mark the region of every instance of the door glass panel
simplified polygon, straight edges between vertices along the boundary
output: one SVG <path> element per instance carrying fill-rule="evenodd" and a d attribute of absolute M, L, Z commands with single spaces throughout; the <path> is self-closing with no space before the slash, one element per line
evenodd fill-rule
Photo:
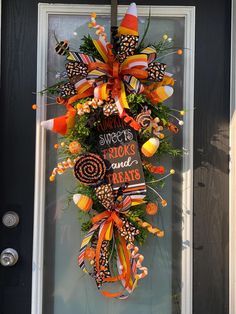
<path fill-rule="evenodd" d="M 43 314 L 71 314 L 77 313 L 84 314 L 95 313 L 99 314 L 106 313 L 116 314 L 121 313 L 137 314 L 142 313 L 155 313 L 176 314 L 181 313 L 181 265 L 182 243 L 182 160 L 178 159 L 172 162 L 168 156 L 167 160 L 163 159 L 161 163 L 168 169 L 172 168 L 176 169 L 176 175 L 168 178 L 162 191 L 163 197 L 168 200 L 168 206 L 160 209 L 159 214 L 150 219 L 151 223 L 165 230 L 165 237 L 160 239 L 150 234 L 145 244 L 140 250 L 145 258 L 143 264 L 149 268 L 149 274 L 145 279 L 140 281 L 138 287 L 128 300 L 122 301 L 115 299 L 106 299 L 100 295 L 92 278 L 82 272 L 77 264 L 77 257 L 83 235 L 80 231 L 80 221 L 77 209 L 72 203 L 67 207 L 68 192 L 73 193 L 76 182 L 71 171 L 57 177 L 53 184 L 46 180 L 45 221 L 43 295 Z M 55 35 L 60 40 L 69 39 L 70 47 L 76 50 L 81 43 L 81 38 L 89 32 L 87 25 L 89 20 L 89 16 L 54 14 L 49 16 L 48 37 L 48 50 L 47 79 L 48 85 L 54 84 L 57 71 L 64 71 L 64 58 L 57 55 L 54 50 L 55 42 Z M 147 44 L 158 41 L 166 33 L 172 38 L 176 47 L 184 47 L 185 25 L 184 18 L 162 17 L 152 17 L 150 26 L 146 40 Z M 183 86 L 184 58 L 174 54 L 170 54 L 161 60 L 169 65 L 167 71 L 173 73 L 176 79 L 175 92 L 172 98 L 165 103 L 169 106 L 173 106 L 177 109 L 182 109 L 183 103 Z M 47 140 L 46 177 L 49 177 L 52 170 L 59 161 L 55 150 L 53 146 L 58 140 L 55 134 L 47 132 Z M 50 97 L 46 100 L 50 104 L 47 108 L 47 119 L 64 114 L 64 109 L 57 105 L 52 105 L 55 101 Z M 99 16 L 97 20 L 99 24 L 105 25 L 108 31 L 110 27 L 109 16 Z M 148 20 L 140 16 L 139 22 L 141 38 Z M 182 147 L 182 132 L 174 138 L 174 146 Z M 90 31 L 94 36 L 94 32 Z"/>

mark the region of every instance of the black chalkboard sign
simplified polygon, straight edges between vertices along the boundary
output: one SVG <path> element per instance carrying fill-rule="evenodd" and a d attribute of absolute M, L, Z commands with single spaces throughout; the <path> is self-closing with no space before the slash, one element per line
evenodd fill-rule
<path fill-rule="evenodd" d="M 108 182 L 112 184 L 114 191 L 118 190 L 121 186 L 127 183 L 127 187 L 124 191 L 125 194 L 140 197 L 145 196 L 146 189 L 144 176 L 137 139 L 136 131 L 117 116 L 104 118 L 98 126 L 98 142 L 101 155 L 107 162 L 108 167 L 107 176 Z"/>

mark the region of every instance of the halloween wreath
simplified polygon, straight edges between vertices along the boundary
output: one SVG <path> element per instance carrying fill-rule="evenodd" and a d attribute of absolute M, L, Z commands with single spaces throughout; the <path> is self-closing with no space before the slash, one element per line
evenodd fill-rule
<path fill-rule="evenodd" d="M 75 204 L 87 219 L 81 226 L 81 230 L 85 233 L 78 257 L 78 263 L 80 268 L 94 278 L 98 288 L 104 296 L 125 299 L 134 291 L 139 280 L 147 276 L 148 270 L 143 263 L 144 257 L 139 251 L 139 244 L 143 244 L 148 232 L 158 237 L 164 237 L 163 231 L 147 222 L 147 216 L 157 214 L 160 206 L 165 207 L 167 203 L 155 188 L 157 183 L 175 172 L 172 168 L 166 173 L 164 166 L 149 162 L 151 156 L 161 157 L 164 153 L 175 156 L 182 152 L 173 148 L 168 136 L 178 133 L 178 126 L 173 123 L 173 118 L 177 119 L 177 124 L 182 125 L 183 121 L 172 114 L 174 110 L 162 104 L 173 94 L 174 79 L 170 73 L 166 72 L 166 64 L 158 62 L 158 53 L 165 49 L 170 49 L 168 36 L 164 35 L 158 45 L 144 46 L 144 37 L 139 43 L 138 22 L 136 5 L 131 3 L 120 25 L 112 34 L 112 45 L 108 40 L 103 26 L 97 24 L 95 12 L 91 14 L 90 28 L 94 28 L 98 39 L 85 36 L 79 51 L 72 51 L 67 41 L 57 41 L 55 52 L 65 58 L 65 72 L 60 76 L 64 79 L 44 91 L 55 95 L 57 104 L 64 106 L 66 110 L 65 115 L 41 122 L 42 126 L 61 135 L 62 139 L 55 147 L 66 159 L 62 162 L 58 163 L 50 175 L 50 181 L 54 181 L 56 176 L 62 174 L 67 170 L 72 170 L 77 181 L 76 190 L 72 198 Z M 103 289 L 107 283 L 121 282 L 123 288 L 117 292 L 111 292 Z M 148 187 L 155 196 L 155 201 L 150 201 L 146 194 Z M 184 115 L 184 111 L 179 111 L 179 115 Z M 180 48 L 176 53 L 183 54 Z"/>

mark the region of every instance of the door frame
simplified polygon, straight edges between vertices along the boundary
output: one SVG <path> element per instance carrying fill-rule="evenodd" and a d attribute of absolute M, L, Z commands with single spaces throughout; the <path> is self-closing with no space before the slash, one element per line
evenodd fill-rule
<path fill-rule="evenodd" d="M 152 6 L 152 16 L 160 16 L 181 17 L 185 17 L 185 44 L 187 48 L 185 55 L 184 78 L 184 106 L 188 112 L 185 118 L 185 125 L 183 133 L 183 139 L 184 147 L 188 149 L 188 155 L 183 158 L 183 190 L 182 195 L 183 221 L 182 242 L 183 246 L 182 253 L 182 275 L 181 314 L 192 314 L 193 268 L 193 206 L 193 119 L 194 97 L 194 60 L 195 38 L 195 6 Z M 38 107 L 36 119 L 35 188 L 34 221 L 32 276 L 32 299 L 31 314 L 42 314 L 43 282 L 44 239 L 44 223 L 45 179 L 46 149 L 46 131 L 41 127 L 40 122 L 46 118 L 45 100 L 45 96 L 37 94 L 37 103 Z M 91 12 L 95 11 L 102 14 L 110 14 L 110 5 L 71 5 L 39 3 L 38 8 L 38 44 L 37 67 L 37 91 L 42 90 L 47 84 L 46 80 L 47 66 L 47 54 L 48 18 L 49 14 L 74 14 L 87 15 Z M 140 6 L 138 8 L 139 16 L 148 16 L 150 6 Z M 127 6 L 119 5 L 119 13 L 124 14 L 126 10 Z"/>
<path fill-rule="evenodd" d="M 236 0 L 232 0 L 231 9 L 231 66 L 230 89 L 230 114 L 229 135 L 230 133 L 229 144 L 230 148 L 229 149 L 229 314 L 233 314 L 236 313 L 236 250 L 236 199 L 235 195 L 236 187 L 236 147 L 235 143 L 236 135 Z"/>

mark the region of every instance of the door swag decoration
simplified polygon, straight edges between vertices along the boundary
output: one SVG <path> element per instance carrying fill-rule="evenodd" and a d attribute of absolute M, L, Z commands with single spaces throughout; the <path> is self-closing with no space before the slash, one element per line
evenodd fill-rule
<path fill-rule="evenodd" d="M 145 215 L 157 215 L 160 206 L 165 207 L 167 203 L 154 187 L 162 184 L 164 179 L 175 172 L 172 168 L 167 175 L 156 178 L 165 173 L 164 166 L 150 163 L 149 158 L 153 156 L 161 157 L 164 153 L 175 156 L 181 153 L 178 149 L 174 149 L 168 139 L 170 133 L 177 134 L 179 129 L 173 122 L 174 117 L 181 126 L 184 122 L 173 115 L 174 110 L 162 104 L 173 94 L 174 79 L 170 73 L 166 72 L 166 64 L 158 62 L 158 53 L 171 48 L 166 34 L 157 45 L 144 46 L 144 37 L 139 43 L 138 22 L 136 5 L 131 3 L 120 25 L 112 34 L 112 45 L 108 40 L 104 27 L 96 23 L 96 14 L 92 13 L 89 27 L 94 29 L 98 39 L 93 39 L 89 36 L 85 36 L 79 52 L 71 50 L 68 41 L 58 41 L 55 49 L 56 53 L 66 58 L 65 71 L 61 75 L 63 80 L 48 88 L 44 92 L 56 95 L 56 102 L 67 110 L 65 115 L 41 122 L 42 126 L 63 136 L 60 144 L 54 146 L 65 159 L 54 168 L 49 181 L 54 181 L 57 174 L 61 175 L 68 169 L 72 170 L 77 181 L 76 192 L 72 197 L 75 204 L 86 219 L 80 229 L 86 233 L 83 239 L 78 258 L 78 264 L 83 271 L 93 277 L 101 294 L 107 297 L 125 299 L 134 291 L 139 280 L 148 275 L 148 269 L 143 264 L 144 256 L 140 253 L 138 244 L 143 244 L 148 232 L 158 237 L 164 237 L 164 231 L 146 221 Z M 120 282 L 123 287 L 117 292 L 103 290 L 105 284 Z M 147 187 L 154 196 L 154 201 L 146 195 Z M 176 53 L 183 54 L 180 48 Z M 184 115 L 184 111 L 179 111 L 180 115 Z"/>

